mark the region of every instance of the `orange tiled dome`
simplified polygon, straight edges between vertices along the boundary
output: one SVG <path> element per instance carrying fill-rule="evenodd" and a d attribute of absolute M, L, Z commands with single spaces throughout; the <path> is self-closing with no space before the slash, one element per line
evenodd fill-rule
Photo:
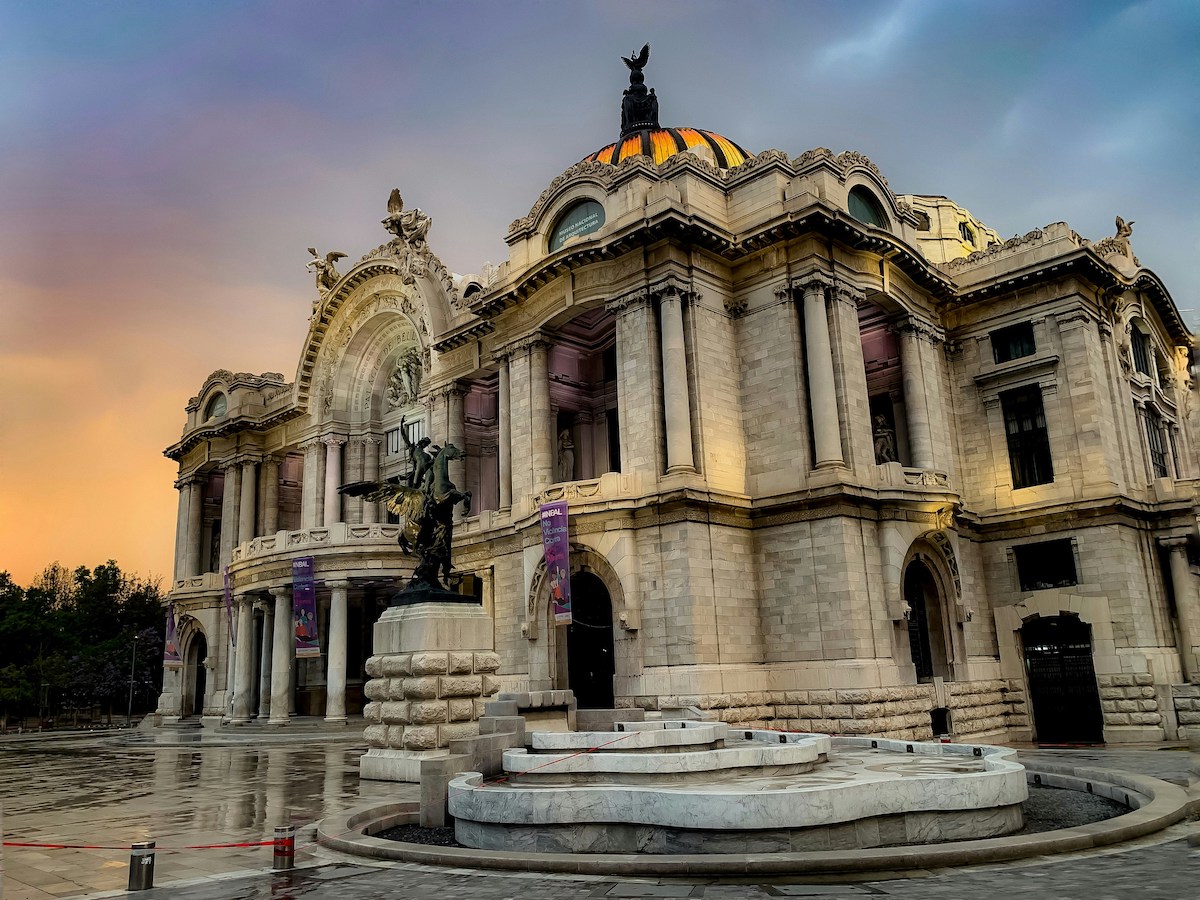
<path fill-rule="evenodd" d="M 719 167 L 728 169 L 739 165 L 753 156 L 737 144 L 721 135 L 708 131 L 690 128 L 658 128 L 638 130 L 586 157 L 583 161 L 597 161 L 614 165 L 625 159 L 638 155 L 649 156 L 655 164 L 660 164 L 672 156 L 696 146 L 706 146 L 712 151 Z"/>

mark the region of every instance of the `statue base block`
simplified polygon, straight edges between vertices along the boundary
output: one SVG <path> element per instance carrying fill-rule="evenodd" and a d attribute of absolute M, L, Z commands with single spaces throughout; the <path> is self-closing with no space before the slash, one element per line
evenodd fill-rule
<path fill-rule="evenodd" d="M 393 608 L 427 603 L 453 603 L 482 605 L 476 597 L 425 585 L 420 584 L 407 587 L 393 595 L 388 606 Z"/>

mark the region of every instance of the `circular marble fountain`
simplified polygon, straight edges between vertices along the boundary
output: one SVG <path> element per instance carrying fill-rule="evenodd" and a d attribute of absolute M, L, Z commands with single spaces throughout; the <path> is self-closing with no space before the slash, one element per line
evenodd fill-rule
<path fill-rule="evenodd" d="M 1022 827 L 1021 803 L 1027 798 L 1025 773 L 1011 749 L 979 745 L 928 743 L 735 729 L 723 723 L 684 721 L 618 723 L 617 732 L 533 733 L 530 749 L 504 752 L 505 777 L 486 781 L 479 773 L 464 773 L 449 782 L 449 806 L 460 845 L 478 849 L 546 852 L 647 853 L 748 853 L 851 849 L 1004 835 Z"/>

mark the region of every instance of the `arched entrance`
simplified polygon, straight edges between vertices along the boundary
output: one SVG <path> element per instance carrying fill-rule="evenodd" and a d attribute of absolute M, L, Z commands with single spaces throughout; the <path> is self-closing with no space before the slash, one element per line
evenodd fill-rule
<path fill-rule="evenodd" d="M 567 676 L 568 686 L 574 693 L 578 708 L 613 708 L 615 662 L 612 605 L 609 593 L 603 581 L 594 572 L 580 571 L 571 576 L 572 613 L 573 621 L 566 629 Z"/>
<path fill-rule="evenodd" d="M 947 654 L 945 630 L 941 599 L 937 581 L 928 565 L 918 556 L 911 561 L 905 571 L 904 582 L 904 599 L 909 608 L 908 619 L 908 629 L 911 658 L 919 681 L 928 681 L 935 677 L 950 678 Z"/>
<path fill-rule="evenodd" d="M 1103 739 L 1103 719 L 1093 661 L 1091 627 L 1074 614 L 1031 618 L 1025 622 L 1021 631 L 1032 711 L 1038 741 L 1042 743 L 1101 743 Z"/>
<path fill-rule="evenodd" d="M 203 633 L 196 629 L 189 643 L 185 658 L 183 694 L 180 711 L 180 717 L 199 716 L 203 714 L 204 699 L 206 690 L 206 670 L 204 664 L 208 653 L 206 640 Z"/>

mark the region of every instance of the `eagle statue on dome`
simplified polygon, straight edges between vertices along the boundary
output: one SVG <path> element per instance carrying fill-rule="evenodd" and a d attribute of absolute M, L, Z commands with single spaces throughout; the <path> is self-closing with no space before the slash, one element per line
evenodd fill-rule
<path fill-rule="evenodd" d="M 640 73 L 648 61 L 650 53 L 649 45 L 647 42 L 639 52 L 628 57 L 621 57 L 631 71 Z"/>
<path fill-rule="evenodd" d="M 630 85 L 623 93 L 621 111 L 621 137 L 642 129 L 659 129 L 659 120 L 658 100 L 653 89 L 646 89 L 642 70 L 648 61 L 650 54 L 650 48 L 648 42 L 637 54 L 630 57 L 621 57 L 630 71 Z"/>
<path fill-rule="evenodd" d="M 315 272 L 316 285 L 320 293 L 325 293 L 332 289 L 341 277 L 335 266 L 336 261 L 347 257 L 347 254 L 336 251 L 325 254 L 323 259 L 314 247 L 309 247 L 308 252 L 314 257 L 306 265 L 306 269 Z"/>

